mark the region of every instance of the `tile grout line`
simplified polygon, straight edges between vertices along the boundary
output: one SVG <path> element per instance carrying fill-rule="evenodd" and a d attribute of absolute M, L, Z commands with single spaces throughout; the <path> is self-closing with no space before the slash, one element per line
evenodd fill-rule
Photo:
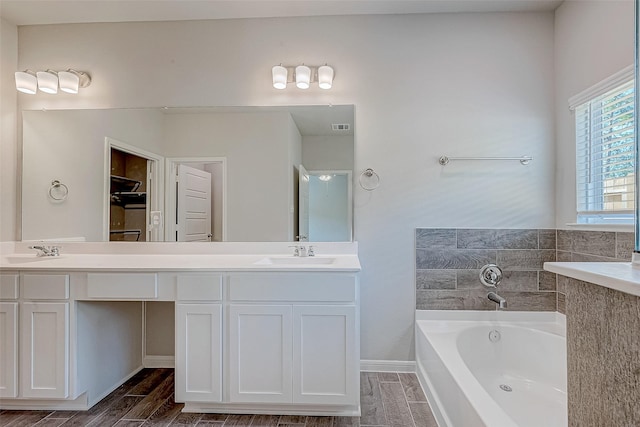
<path fill-rule="evenodd" d="M 406 404 L 409 411 L 410 416 L 411 416 L 413 424 L 414 427 L 417 427 L 413 413 L 409 404 L 404 385 L 402 382 L 401 378 L 399 378 L 400 384 L 404 398 Z"/>

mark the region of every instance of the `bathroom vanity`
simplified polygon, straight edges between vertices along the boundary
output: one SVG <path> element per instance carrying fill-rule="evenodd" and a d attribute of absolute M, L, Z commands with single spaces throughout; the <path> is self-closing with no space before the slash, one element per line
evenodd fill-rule
<path fill-rule="evenodd" d="M 34 254 L 4 251 L 0 263 L 0 362 L 0 407 L 4 409 L 88 409 L 143 367 L 145 302 L 162 301 L 175 303 L 175 401 L 185 403 L 184 411 L 201 412 L 297 414 L 320 415 L 359 415 L 359 265 L 356 243 L 344 243 L 340 253 L 306 258 L 297 258 L 272 249 L 276 244 L 269 244 L 271 253 L 251 254 L 236 243 L 232 254 L 188 253 L 127 254 L 105 253 L 64 253 L 59 257 L 37 258 Z"/>

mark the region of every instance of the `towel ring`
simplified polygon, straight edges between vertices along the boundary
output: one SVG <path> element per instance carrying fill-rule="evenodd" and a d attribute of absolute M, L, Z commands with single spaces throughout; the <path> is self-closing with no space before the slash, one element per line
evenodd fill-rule
<path fill-rule="evenodd" d="M 379 187 L 380 182 L 380 178 L 378 174 L 371 168 L 367 168 L 366 170 L 362 172 L 359 178 L 359 183 L 362 188 L 367 191 L 372 191 Z M 372 179 L 374 182 L 368 185 L 363 184 L 363 178 L 365 177 L 368 179 Z"/>
<path fill-rule="evenodd" d="M 48 191 L 49 195 L 53 200 L 58 201 L 64 201 L 67 197 L 69 193 L 68 186 L 58 180 L 51 181 L 51 186 Z"/>

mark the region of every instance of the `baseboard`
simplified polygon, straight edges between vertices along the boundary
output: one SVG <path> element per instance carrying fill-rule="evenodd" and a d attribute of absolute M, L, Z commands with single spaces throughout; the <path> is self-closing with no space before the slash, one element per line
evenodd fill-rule
<path fill-rule="evenodd" d="M 408 372 L 412 373 L 416 372 L 416 361 L 405 361 L 383 360 L 360 360 L 360 370 L 367 372 Z"/>
<path fill-rule="evenodd" d="M 143 361 L 143 366 L 146 368 L 175 368 L 175 356 L 155 356 L 145 355 Z"/>

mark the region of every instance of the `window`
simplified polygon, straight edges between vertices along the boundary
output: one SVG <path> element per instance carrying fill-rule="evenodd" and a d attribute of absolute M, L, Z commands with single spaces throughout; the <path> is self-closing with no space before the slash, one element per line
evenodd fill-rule
<path fill-rule="evenodd" d="M 586 101 L 583 96 L 579 103 L 575 104 L 577 192 L 577 205 L 578 223 L 633 223 L 634 214 L 635 152 L 634 123 L 634 82 L 632 78 L 623 83 L 617 78 L 614 85 L 600 84 L 599 89 L 593 90 Z"/>

